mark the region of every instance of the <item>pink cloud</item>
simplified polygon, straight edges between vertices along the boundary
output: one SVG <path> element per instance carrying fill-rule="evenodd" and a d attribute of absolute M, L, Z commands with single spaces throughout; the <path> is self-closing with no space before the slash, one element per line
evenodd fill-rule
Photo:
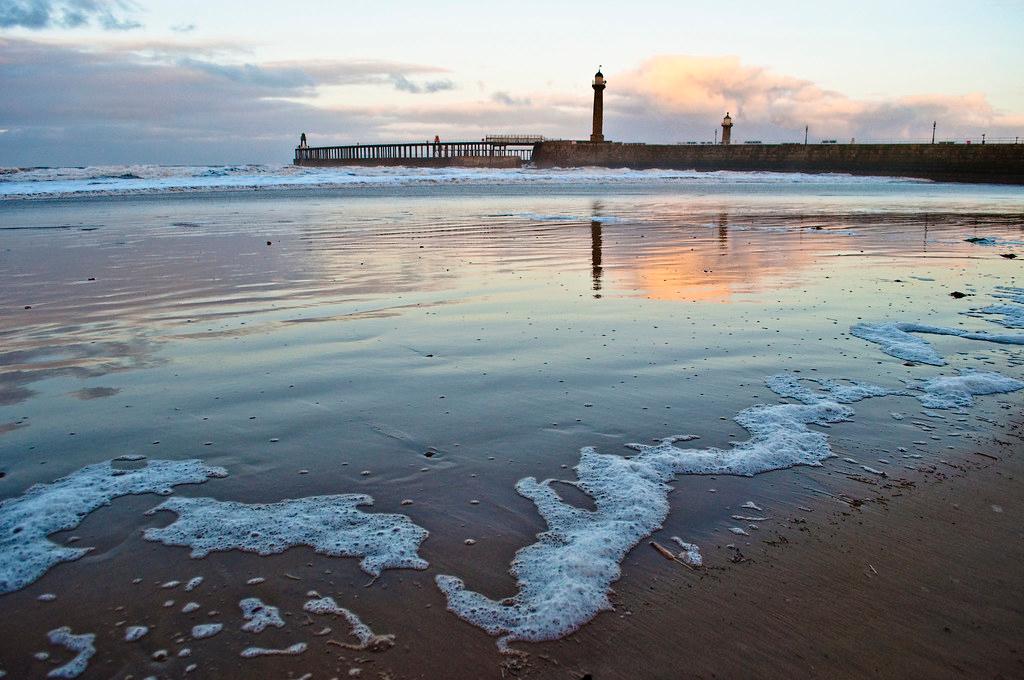
<path fill-rule="evenodd" d="M 694 121 L 700 120 L 703 128 L 713 124 L 728 110 L 734 117 L 737 128 L 764 133 L 781 130 L 801 131 L 806 123 L 820 134 L 836 137 L 883 138 L 909 139 L 930 134 L 932 120 L 937 120 L 945 135 L 978 135 L 986 130 L 991 136 L 1020 134 L 1024 129 L 1024 116 L 1006 114 L 995 110 L 982 93 L 960 95 L 926 94 L 867 100 L 855 99 L 842 93 L 825 89 L 810 81 L 744 63 L 736 56 L 710 57 L 679 55 L 663 55 L 648 59 L 635 69 L 612 78 L 612 87 L 617 84 L 619 92 L 609 98 L 611 115 L 617 106 L 634 118 L 646 110 L 658 118 L 675 116 Z"/>

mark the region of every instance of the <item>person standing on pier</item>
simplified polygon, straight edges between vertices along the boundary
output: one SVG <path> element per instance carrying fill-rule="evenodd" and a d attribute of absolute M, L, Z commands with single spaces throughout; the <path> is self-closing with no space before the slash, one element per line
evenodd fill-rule
<path fill-rule="evenodd" d="M 440 157 L 440 140 L 439 135 L 435 135 L 434 142 L 434 157 Z"/>

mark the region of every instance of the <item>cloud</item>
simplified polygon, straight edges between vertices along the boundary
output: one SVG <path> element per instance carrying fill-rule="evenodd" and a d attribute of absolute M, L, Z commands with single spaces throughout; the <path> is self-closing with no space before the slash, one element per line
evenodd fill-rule
<path fill-rule="evenodd" d="M 491 96 L 491 100 L 497 103 L 507 106 L 529 106 L 532 100 L 528 97 L 512 97 L 509 93 L 502 91 L 496 91 Z"/>
<path fill-rule="evenodd" d="M 454 89 L 456 85 L 449 79 L 431 81 L 420 84 L 413 82 L 401 74 L 396 73 L 388 75 L 396 90 L 415 94 L 426 93 L 431 93 Z"/>
<path fill-rule="evenodd" d="M 81 45 L 65 37 L 36 40 L 0 37 L 0 92 L 18 92 L 18 97 L 0 97 L 0 160 L 6 165 L 76 165 L 110 163 L 182 163 L 288 162 L 300 131 L 308 132 L 311 144 L 428 140 L 439 134 L 445 139 L 477 139 L 492 133 L 527 133 L 581 140 L 589 134 L 592 94 L 586 86 L 567 92 L 471 92 L 462 97 L 404 97 L 391 92 L 429 93 L 454 88 L 443 67 L 381 60 L 324 60 L 247 62 L 249 45 L 200 40 L 150 41 L 108 37 Z M 865 102 L 825 90 L 810 82 L 747 65 L 734 58 L 657 57 L 628 72 L 613 74 L 605 102 L 606 135 L 615 140 L 656 142 L 711 138 L 726 109 L 736 120 L 733 139 L 802 140 L 804 121 L 812 125 L 812 137 L 845 138 L 911 137 L 930 132 L 931 120 L 938 120 L 940 134 L 996 135 L 1013 124 L 1024 129 L 1024 118 L 999 114 L 980 93 L 960 96 L 928 95 Z"/>
<path fill-rule="evenodd" d="M 185 69 L 200 72 L 214 77 L 283 93 L 289 90 L 312 88 L 317 82 L 314 77 L 299 67 L 277 66 L 264 66 L 253 64 L 224 64 L 188 58 L 178 60 L 178 65 Z"/>
<path fill-rule="evenodd" d="M 810 126 L 813 135 L 833 138 L 882 139 L 902 140 L 929 137 L 933 120 L 947 136 L 979 135 L 986 129 L 990 135 L 1008 134 L 1024 125 L 1024 118 L 997 113 L 983 94 L 906 96 L 863 101 L 821 87 L 811 81 L 777 73 L 762 67 L 745 64 L 737 57 L 709 57 L 676 55 L 650 58 L 634 70 L 613 76 L 607 94 L 606 121 L 622 130 L 624 122 L 654 134 L 658 125 L 679 135 L 709 136 L 727 110 L 735 118 L 734 139 L 784 139 L 802 135 L 805 124 Z"/>
<path fill-rule="evenodd" d="M 194 23 L 189 23 L 187 24 L 178 24 L 170 26 L 170 30 L 177 33 L 189 33 L 195 31 L 198 26 Z"/>
<path fill-rule="evenodd" d="M 229 62 L 231 45 L 209 45 L 209 53 L 186 57 L 187 47 L 143 42 L 78 45 L 53 40 L 41 41 L 0 37 L 0 92 L 21 92 L 19 97 L 0 97 L 0 127 L 9 131 L 0 136 L 0 157 L 6 165 L 67 165 L 138 162 L 178 163 L 287 162 L 300 131 L 306 131 L 322 142 L 377 141 L 393 134 L 387 127 L 419 113 L 355 104 L 333 109 L 313 106 L 320 87 L 342 85 L 391 87 L 394 75 L 406 78 L 445 71 L 435 66 L 373 60 L 240 63 Z"/>
<path fill-rule="evenodd" d="M 0 38 L 0 92 L 22 92 L 21 97 L 0 97 L 0 126 L 10 131 L 0 137 L 0 156 L 6 164 L 55 164 L 68 165 L 129 162 L 200 163 L 286 160 L 301 130 L 315 130 L 324 135 L 358 134 L 368 136 L 369 125 L 357 115 L 330 113 L 280 98 L 306 94 L 318 80 L 295 66 L 227 65 L 193 59 L 153 59 L 131 52 L 86 50 L 74 47 Z"/>
<path fill-rule="evenodd" d="M 0 28 L 13 28 L 17 27 L 35 30 L 58 28 L 76 28 L 95 23 L 105 30 L 120 31 L 142 27 L 139 22 L 122 17 L 126 14 L 132 14 L 136 9 L 136 5 L 126 0 L 3 0 L 0 4 Z"/>

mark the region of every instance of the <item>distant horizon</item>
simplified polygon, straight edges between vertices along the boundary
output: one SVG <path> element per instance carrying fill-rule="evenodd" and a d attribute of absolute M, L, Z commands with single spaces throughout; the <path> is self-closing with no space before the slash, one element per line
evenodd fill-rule
<path fill-rule="evenodd" d="M 605 94 L 605 133 L 609 140 L 660 143 L 710 141 L 726 110 L 736 122 L 733 140 L 802 141 L 806 124 L 812 141 L 926 141 L 936 120 L 938 140 L 1024 137 L 1024 86 L 1018 76 L 1024 61 L 1024 4 L 909 1 L 894 7 L 880 1 L 808 11 L 797 2 L 768 7 L 741 0 L 726 5 L 650 1 L 631 6 L 628 13 L 612 2 L 564 3 L 556 7 L 528 1 L 510 15 L 494 6 L 439 2 L 428 8 L 404 1 L 377 7 L 344 8 L 328 2 L 307 2 L 285 9 L 269 4 L 219 3 L 215 8 L 192 2 L 98 0 L 86 4 L 65 0 L 13 0 L 0 7 L 0 89 L 17 94 L 0 102 L 0 167 L 61 167 L 142 164 L 177 165 L 287 164 L 302 131 L 313 145 L 418 141 L 434 138 L 467 141 L 498 133 L 540 134 L 550 138 L 585 139 L 589 130 L 591 76 L 600 64 L 610 83 Z"/>

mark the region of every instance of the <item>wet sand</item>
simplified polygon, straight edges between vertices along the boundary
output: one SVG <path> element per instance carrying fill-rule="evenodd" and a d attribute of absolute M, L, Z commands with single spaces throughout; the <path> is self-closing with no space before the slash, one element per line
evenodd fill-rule
<path fill-rule="evenodd" d="M 699 478 L 695 484 L 677 484 L 673 496 L 712 496 L 756 493 L 769 520 L 750 538 L 721 535 L 700 540 L 707 567 L 696 571 L 666 560 L 644 542 L 624 561 L 624 578 L 614 585 L 614 607 L 560 642 L 518 645 L 524 656 L 502 656 L 490 638 L 448 614 L 428 572 L 390 571 L 374 584 L 348 560 L 326 559 L 302 548 L 263 558 L 237 553 L 216 553 L 202 560 L 166 559 L 133 532 L 140 513 L 155 503 L 148 498 L 129 498 L 88 518 L 74 535 L 99 548 L 100 558 L 87 558 L 6 599 L 5 606 L 20 613 L 17 627 L 5 622 L 5 649 L 46 649 L 39 641 L 55 617 L 76 629 L 97 630 L 99 651 L 89 677 L 178 676 L 188 662 L 199 664 L 199 677 L 251 677 L 253 662 L 238 661 L 230 650 L 256 643 L 274 647 L 307 640 L 311 649 L 299 658 L 265 658 L 256 662 L 262 677 L 344 677 L 353 667 L 374 678 L 545 678 L 560 679 L 793 677 L 1018 678 L 1024 661 L 1019 633 L 1024 610 L 1024 507 L 1020 503 L 1024 466 L 1024 430 L 1019 423 L 986 444 L 951 453 L 921 474 L 885 480 L 851 479 L 828 470 L 805 470 L 804 480 L 834 496 L 812 495 L 786 503 L 763 490 L 787 470 L 755 478 Z M 383 653 L 345 651 L 333 643 L 350 641 L 336 622 L 307 616 L 299 607 L 312 586 L 353 608 L 379 632 L 395 633 L 398 645 Z M 443 535 L 430 537 L 421 553 L 441 569 L 455 569 L 451 555 L 461 553 L 461 573 L 473 572 L 466 562 L 506 563 L 517 546 L 506 527 L 492 526 L 488 539 L 470 549 Z M 189 642 L 188 628 L 200 622 L 237 618 L 237 600 L 247 594 L 280 605 L 287 627 L 252 636 L 231 625 L 211 641 Z M 670 536 L 693 528 L 680 511 L 652 539 L 671 546 Z M 131 647 L 121 639 L 125 621 L 149 624 L 150 634 Z M 186 660 L 142 661 L 150 652 L 184 647 L 194 650 Z M 164 582 L 203 574 L 205 582 L 192 593 L 160 587 Z M 7 665 L 12 677 L 35 677 L 39 663 Z M 495 572 L 489 589 L 511 591 L 512 583 Z M 187 616 L 178 611 L 187 601 L 201 601 L 203 608 Z M 41 592 L 61 592 L 57 602 L 39 603 L 34 599 Z M 247 588 L 243 582 L 257 576 L 267 581 Z M 674 497 L 681 510 L 694 504 Z M 335 628 L 329 635 L 315 636 L 327 626 Z"/>
<path fill-rule="evenodd" d="M 764 377 L 782 371 L 898 384 L 968 366 L 1020 374 L 1020 350 L 946 337 L 928 338 L 953 367 L 909 366 L 846 332 L 857 321 L 907 318 L 944 325 L 986 326 L 960 313 L 989 302 L 994 285 L 1020 285 L 1020 262 L 963 239 L 984 234 L 1020 242 L 1020 193 L 967 187 L 946 191 L 876 187 L 675 195 L 662 189 L 598 198 L 582 192 L 518 195 L 299 196 L 154 198 L 4 206 L 5 247 L 0 314 L 0 462 L 2 499 L 105 458 L 132 452 L 155 458 L 200 458 L 229 469 L 229 477 L 175 489 L 176 494 L 257 503 L 322 494 L 367 493 L 376 512 L 404 513 L 431 533 L 420 549 L 428 570 L 387 570 L 373 584 L 354 559 L 329 558 L 300 547 L 272 557 L 226 551 L 193 561 L 186 550 L 142 540 L 142 529 L 170 524 L 172 514 L 143 515 L 162 500 L 154 495 L 120 498 L 54 540 L 96 547 L 86 558 L 54 567 L 33 585 L 0 598 L 2 608 L 0 666 L 11 677 L 35 677 L 67 657 L 44 640 L 59 625 L 98 635 L 87 677 L 180 677 L 193 662 L 191 677 L 344 677 L 355 667 L 366 677 L 406 678 L 531 676 L 561 678 L 816 676 L 995 677 L 1020 674 L 1013 638 L 1021 620 L 1019 436 L 1005 425 L 1021 410 L 1021 393 L 979 397 L 971 411 L 930 421 L 915 398 L 896 396 L 854 404 L 855 418 L 827 429 L 836 457 L 819 468 L 798 467 L 752 477 L 680 476 L 672 485 L 670 516 L 652 539 L 669 546 L 673 534 L 701 546 L 709 568 L 697 573 L 664 559 L 643 541 L 627 555 L 608 611 L 559 642 L 514 644 L 528 659 L 502 657 L 493 638 L 448 612 L 433 577 L 453 573 L 492 598 L 515 594 L 509 561 L 545 527 L 532 503 L 513 490 L 523 476 L 570 478 L 582 446 L 628 455 L 624 443 L 693 432 L 703 445 L 725 447 L 748 436 L 731 418 L 752 404 L 782 401 L 764 386 Z M 349 641 L 344 623 L 303 613 L 309 591 L 332 596 L 397 645 L 384 653 L 356 652 L 327 643 Z M 280 607 L 288 626 L 254 635 L 240 631 L 239 600 L 250 595 Z M 744 501 L 755 500 L 770 518 L 744 538 L 727 532 Z M 279 648 L 308 642 L 302 656 L 241 660 L 237 653 L 249 645 Z M 189 628 L 213 620 L 226 625 L 213 639 L 190 641 Z M 206 580 L 193 594 L 160 585 L 198 575 Z M 152 630 L 136 643 L 123 642 L 124 626 L 143 624 Z M 590 499 L 560 483 L 558 493 L 585 508 Z M 861 470 L 861 463 L 884 468 L 885 478 Z M 45 649 L 55 656 L 43 663 L 30 656 Z"/>
<path fill-rule="evenodd" d="M 575 678 L 738 678 L 743 677 L 832 678 L 1014 678 L 1024 673 L 1024 647 L 1020 634 L 1024 611 L 1024 507 L 1021 502 L 1024 479 L 1024 439 L 1019 425 L 993 445 L 952 460 L 939 471 L 909 486 L 886 489 L 871 501 L 855 508 L 841 502 L 813 503 L 811 512 L 786 512 L 768 537 L 742 548 L 743 563 L 721 561 L 722 548 L 712 553 L 712 567 L 697 575 L 659 558 L 643 559 L 644 579 L 617 583 L 618 601 L 629 604 L 619 616 L 608 615 L 602 624 L 561 642 L 536 646 L 526 677 Z M 685 618 L 667 614 L 679 606 L 688 612 Z"/>

